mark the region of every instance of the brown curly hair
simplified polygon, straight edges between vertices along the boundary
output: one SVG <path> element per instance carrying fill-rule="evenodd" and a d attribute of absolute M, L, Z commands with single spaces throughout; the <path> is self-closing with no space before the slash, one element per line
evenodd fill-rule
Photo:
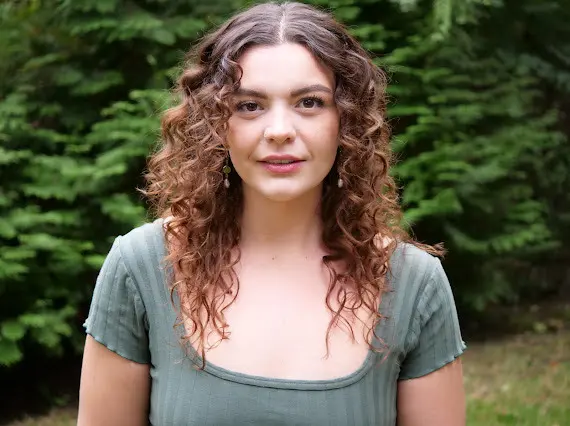
<path fill-rule="evenodd" d="M 237 62 L 245 50 L 253 46 L 297 43 L 309 50 L 320 62 L 333 71 L 336 83 L 334 98 L 340 115 L 339 150 L 334 166 L 324 181 L 321 208 L 323 227 L 322 240 L 329 252 L 322 259 L 332 275 L 325 303 L 333 315 L 325 337 L 328 355 L 330 330 L 342 320 L 354 338 L 352 327 L 344 315 L 363 306 L 375 319 L 365 336 L 370 348 L 377 350 L 372 339 L 376 325 L 384 317 L 378 310 L 377 300 L 388 290 L 385 278 L 388 271 L 388 260 L 397 243 L 411 240 L 401 225 L 401 214 L 395 182 L 388 172 L 392 159 L 389 141 L 390 131 L 385 116 L 387 79 L 358 42 L 331 15 L 303 4 L 290 2 L 281 4 L 268 3 L 255 6 L 231 18 L 217 30 L 206 36 L 190 54 L 175 88 L 181 102 L 166 112 L 162 122 L 162 145 L 149 161 L 148 186 L 145 192 L 153 203 L 159 215 L 164 217 L 168 254 L 166 261 L 173 266 L 174 277 L 170 285 L 172 303 L 176 292 L 181 302 L 176 326 L 184 324 L 183 318 L 189 319 L 192 325 L 181 337 L 187 343 L 193 340 L 201 343 L 202 368 L 205 362 L 205 326 L 210 324 L 221 339 L 228 339 L 224 311 L 235 299 L 239 291 L 239 281 L 233 268 L 239 261 L 240 217 L 243 207 L 242 188 L 239 176 L 234 172 L 230 175 L 231 186 L 224 188 L 222 170 L 226 158 L 225 137 L 231 112 L 230 107 L 231 96 L 240 85 L 241 69 Z M 340 260 L 346 267 L 340 272 L 331 265 Z M 342 190 L 335 186 L 340 173 L 344 183 Z M 340 309 L 334 311 L 331 302 L 334 296 Z M 422 246 L 433 253 L 438 249 Z"/>

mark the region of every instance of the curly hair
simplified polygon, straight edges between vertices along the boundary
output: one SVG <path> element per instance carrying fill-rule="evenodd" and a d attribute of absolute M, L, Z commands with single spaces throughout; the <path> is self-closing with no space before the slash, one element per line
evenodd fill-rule
<path fill-rule="evenodd" d="M 334 99 L 340 115 L 339 151 L 333 167 L 324 181 L 321 204 L 322 239 L 328 253 L 322 259 L 331 274 L 325 303 L 333 315 L 325 337 L 328 356 L 330 331 L 342 321 L 348 328 L 354 341 L 354 332 L 345 315 L 362 307 L 374 318 L 373 325 L 365 331 L 367 344 L 374 350 L 380 350 L 373 342 L 374 330 L 383 316 L 376 303 L 388 289 L 386 281 L 390 256 L 398 242 L 411 240 L 401 225 L 402 216 L 395 182 L 388 172 L 392 159 L 389 141 L 390 130 L 385 118 L 387 78 L 357 41 L 329 14 L 300 3 L 267 3 L 255 6 L 233 17 L 215 31 L 204 37 L 189 55 L 175 89 L 181 101 L 165 113 L 162 123 L 162 144 L 149 160 L 147 195 L 160 216 L 164 217 L 168 254 L 166 260 L 173 268 L 173 278 L 170 283 L 171 301 L 175 305 L 175 292 L 181 301 L 175 326 L 184 326 L 184 317 L 193 325 L 183 331 L 182 341 L 200 341 L 202 368 L 205 363 L 206 326 L 210 325 L 221 339 L 228 339 L 224 310 L 234 302 L 239 292 L 239 280 L 233 268 L 239 262 L 240 216 L 243 208 L 242 185 L 236 172 L 230 175 L 231 186 L 225 189 L 222 170 L 226 157 L 225 138 L 231 113 L 230 104 L 232 94 L 239 87 L 242 70 L 237 62 L 245 50 L 253 46 L 295 43 L 304 46 L 319 61 L 335 73 Z M 339 260 L 346 266 L 340 272 L 331 266 Z M 341 190 L 335 186 L 340 174 L 345 184 Z M 415 243 L 432 252 L 439 249 Z M 334 296 L 339 307 L 336 311 L 331 303 Z"/>

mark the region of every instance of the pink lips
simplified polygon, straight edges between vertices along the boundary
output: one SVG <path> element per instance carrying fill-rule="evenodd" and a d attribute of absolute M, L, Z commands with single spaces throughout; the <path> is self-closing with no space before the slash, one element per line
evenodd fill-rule
<path fill-rule="evenodd" d="M 266 157 L 260 161 L 261 165 L 268 171 L 272 173 L 282 174 L 286 174 L 294 172 L 298 170 L 303 164 L 303 160 L 293 156 L 287 155 L 273 155 Z"/>

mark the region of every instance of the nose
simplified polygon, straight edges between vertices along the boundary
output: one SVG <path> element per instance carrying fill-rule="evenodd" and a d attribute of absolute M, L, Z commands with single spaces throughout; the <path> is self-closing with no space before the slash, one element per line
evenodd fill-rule
<path fill-rule="evenodd" d="M 264 137 L 267 141 L 280 144 L 291 142 L 295 139 L 296 135 L 295 127 L 289 112 L 284 108 L 278 107 L 270 115 L 268 124 L 265 129 L 264 133 Z"/>

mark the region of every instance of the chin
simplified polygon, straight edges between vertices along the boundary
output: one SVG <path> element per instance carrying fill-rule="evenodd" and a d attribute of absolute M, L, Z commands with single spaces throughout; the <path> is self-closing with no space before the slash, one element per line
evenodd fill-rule
<path fill-rule="evenodd" d="M 296 191 L 273 191 L 269 192 L 261 192 L 260 194 L 265 198 L 272 201 L 277 202 L 289 202 L 301 197 L 303 194 Z"/>
<path fill-rule="evenodd" d="M 265 187 L 261 186 L 253 187 L 255 193 L 268 200 L 276 202 L 290 202 L 307 196 L 314 192 L 318 188 L 314 187 L 301 187 L 288 183 L 290 184 Z"/>

